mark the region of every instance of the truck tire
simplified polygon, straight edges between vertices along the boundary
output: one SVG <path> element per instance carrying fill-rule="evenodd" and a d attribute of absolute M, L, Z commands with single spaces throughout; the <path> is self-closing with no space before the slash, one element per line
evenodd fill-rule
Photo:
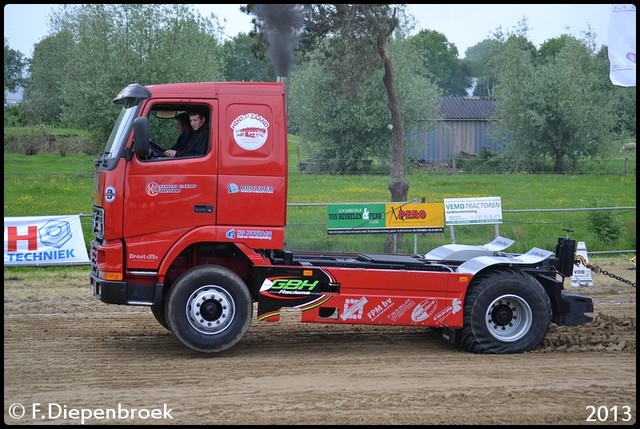
<path fill-rule="evenodd" d="M 536 347 L 545 337 L 551 322 L 551 305 L 549 297 L 541 284 L 532 276 L 524 272 L 507 269 L 490 271 L 473 279 L 466 294 L 464 306 L 464 325 L 457 337 L 457 344 L 470 352 L 481 354 L 509 354 L 526 352 Z"/>
<path fill-rule="evenodd" d="M 210 265 L 197 267 L 184 273 L 176 280 L 167 296 L 166 316 L 169 329 L 178 340 L 191 349 L 203 353 L 216 353 L 232 347 L 244 336 L 250 325 L 253 309 L 251 296 L 248 289 L 240 277 L 224 267 Z"/>
<path fill-rule="evenodd" d="M 160 325 L 161 325 L 166 329 L 170 331 L 166 318 L 165 303 L 164 301 L 159 304 L 155 304 L 150 307 L 153 315 Z"/>

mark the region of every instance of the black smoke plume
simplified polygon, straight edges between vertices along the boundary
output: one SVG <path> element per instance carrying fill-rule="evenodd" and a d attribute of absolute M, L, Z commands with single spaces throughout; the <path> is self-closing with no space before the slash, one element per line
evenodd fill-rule
<path fill-rule="evenodd" d="M 273 66 L 277 76 L 288 76 L 294 61 L 294 51 L 298 43 L 300 34 L 302 30 L 304 22 L 302 10 L 302 6 L 297 4 L 256 4 L 254 8 L 254 12 L 263 22 L 263 29 L 269 45 L 267 51 L 267 55 Z"/>

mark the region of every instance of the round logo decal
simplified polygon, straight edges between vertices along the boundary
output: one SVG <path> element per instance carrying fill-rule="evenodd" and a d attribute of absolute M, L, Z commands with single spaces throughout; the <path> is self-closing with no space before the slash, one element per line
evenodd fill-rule
<path fill-rule="evenodd" d="M 243 149 L 251 151 L 256 150 L 263 146 L 267 140 L 269 123 L 265 118 L 260 115 L 253 113 L 248 113 L 237 117 L 232 123 L 233 135 L 235 142 Z"/>
<path fill-rule="evenodd" d="M 434 312 L 438 305 L 438 301 L 434 299 L 426 299 L 416 305 L 413 310 L 411 316 L 412 321 L 416 322 L 421 322 L 425 320 Z"/>

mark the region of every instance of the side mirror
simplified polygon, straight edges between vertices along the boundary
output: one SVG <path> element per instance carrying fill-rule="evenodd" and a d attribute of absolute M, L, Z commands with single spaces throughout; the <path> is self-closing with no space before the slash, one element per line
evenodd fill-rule
<path fill-rule="evenodd" d="M 150 154 L 149 132 L 148 117 L 137 117 L 133 122 L 134 138 L 133 147 L 134 151 L 139 158 L 143 159 L 147 158 Z"/>

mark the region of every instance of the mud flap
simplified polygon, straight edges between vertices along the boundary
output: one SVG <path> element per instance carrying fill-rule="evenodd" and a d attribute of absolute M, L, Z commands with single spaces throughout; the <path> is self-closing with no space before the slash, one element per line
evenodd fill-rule
<path fill-rule="evenodd" d="M 568 310 L 564 312 L 559 312 L 554 314 L 553 322 L 561 326 L 575 326 L 588 323 L 592 321 L 593 317 L 587 315 L 584 313 L 593 313 L 594 309 L 593 305 L 593 301 L 589 298 L 563 290 L 561 294 L 563 302 L 568 306 Z"/>

